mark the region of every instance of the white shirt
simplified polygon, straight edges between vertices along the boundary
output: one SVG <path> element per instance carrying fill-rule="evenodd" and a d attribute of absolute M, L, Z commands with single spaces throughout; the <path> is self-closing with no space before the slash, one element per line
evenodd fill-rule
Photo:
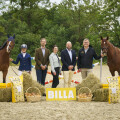
<path fill-rule="evenodd" d="M 86 54 L 89 48 L 87 48 L 86 50 L 85 48 L 85 52 Z"/>
<path fill-rule="evenodd" d="M 21 52 L 23 56 L 23 59 L 26 55 L 26 53 L 23 53 Z"/>
<path fill-rule="evenodd" d="M 72 50 L 69 50 L 66 48 L 70 57 L 70 58 L 72 62 Z"/>
<path fill-rule="evenodd" d="M 41 47 L 43 55 L 44 58 L 45 55 L 45 48 L 43 48 Z"/>

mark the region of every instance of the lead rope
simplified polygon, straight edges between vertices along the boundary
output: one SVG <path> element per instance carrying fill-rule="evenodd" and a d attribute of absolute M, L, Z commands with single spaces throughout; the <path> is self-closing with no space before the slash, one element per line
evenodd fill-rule
<path fill-rule="evenodd" d="M 18 76 L 18 75 L 15 71 L 11 65 L 11 68 L 16 75 Z"/>
<path fill-rule="evenodd" d="M 11 65 L 11 67 L 12 71 L 18 76 L 18 75 L 15 71 Z"/>

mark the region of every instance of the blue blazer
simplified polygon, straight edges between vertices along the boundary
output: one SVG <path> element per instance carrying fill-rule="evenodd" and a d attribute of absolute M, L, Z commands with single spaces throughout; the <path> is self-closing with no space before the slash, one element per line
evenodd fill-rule
<path fill-rule="evenodd" d="M 17 64 L 18 64 L 20 60 L 20 64 L 19 69 L 21 71 L 25 71 L 23 70 L 27 71 L 31 71 L 31 57 L 27 52 L 26 54 L 24 58 L 23 59 L 23 54 L 21 52 L 17 57 L 16 61 L 12 61 L 12 63 Z"/>
<path fill-rule="evenodd" d="M 68 67 L 71 65 L 73 65 L 74 66 L 73 71 L 75 70 L 76 60 L 76 54 L 74 50 L 72 50 L 72 62 L 71 60 L 68 52 L 66 48 L 65 50 L 62 50 L 61 55 L 61 60 L 63 64 L 62 67 L 62 71 L 69 71 Z"/>

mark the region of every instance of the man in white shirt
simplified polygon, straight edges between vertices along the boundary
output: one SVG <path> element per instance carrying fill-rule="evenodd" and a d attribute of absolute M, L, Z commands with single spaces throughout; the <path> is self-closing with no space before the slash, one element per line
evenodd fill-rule
<path fill-rule="evenodd" d="M 40 84 L 45 85 L 45 81 L 48 67 L 49 63 L 49 57 L 50 53 L 49 49 L 48 49 L 44 46 L 46 46 L 46 39 L 44 38 L 43 37 L 40 41 L 40 45 L 41 45 L 39 49 L 38 47 L 35 51 L 35 59 L 36 63 L 35 68 L 36 70 L 37 80 Z"/>
<path fill-rule="evenodd" d="M 75 69 L 76 61 L 76 54 L 74 50 L 72 50 L 72 44 L 69 40 L 66 44 L 66 49 L 64 50 L 62 50 L 61 55 L 61 60 L 63 64 L 62 69 L 64 76 L 64 87 L 67 88 L 71 86 L 71 83 L 73 75 Z"/>

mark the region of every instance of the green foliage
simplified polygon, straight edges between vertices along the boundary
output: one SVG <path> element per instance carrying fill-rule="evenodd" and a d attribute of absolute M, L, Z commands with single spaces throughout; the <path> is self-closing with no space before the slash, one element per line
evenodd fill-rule
<path fill-rule="evenodd" d="M 112 0 L 92 0 L 94 1 L 86 0 L 77 0 L 77 2 L 74 1 L 76 0 L 63 0 L 59 5 L 55 4 L 51 5 L 50 4 L 49 0 L 11 0 L 8 11 L 4 12 L 0 15 L 0 45 L 2 45 L 7 39 L 7 34 L 13 35 L 15 32 L 16 36 L 15 43 L 15 47 L 12 52 L 11 57 L 16 58 L 17 56 L 20 52 L 20 46 L 24 43 L 28 45 L 28 53 L 30 53 L 32 57 L 33 56 L 34 56 L 35 49 L 39 47 L 40 45 L 40 38 L 46 37 L 47 41 L 47 46 L 50 50 L 52 53 L 52 48 L 55 44 L 59 47 L 59 51 L 63 50 L 67 46 L 65 46 L 67 41 L 71 41 L 73 45 L 73 49 L 75 49 L 77 54 L 82 45 L 83 39 L 87 38 L 91 40 L 89 41 L 99 55 L 101 50 L 100 44 L 101 44 L 100 40 L 100 36 L 104 37 L 109 36 L 110 40 L 115 46 L 119 47 L 120 45 L 120 17 L 119 19 L 120 13 L 120 2 L 117 1 L 119 0 L 110 1 Z M 0 9 L 5 8 L 5 3 L 0 3 L 4 6 Z"/>

